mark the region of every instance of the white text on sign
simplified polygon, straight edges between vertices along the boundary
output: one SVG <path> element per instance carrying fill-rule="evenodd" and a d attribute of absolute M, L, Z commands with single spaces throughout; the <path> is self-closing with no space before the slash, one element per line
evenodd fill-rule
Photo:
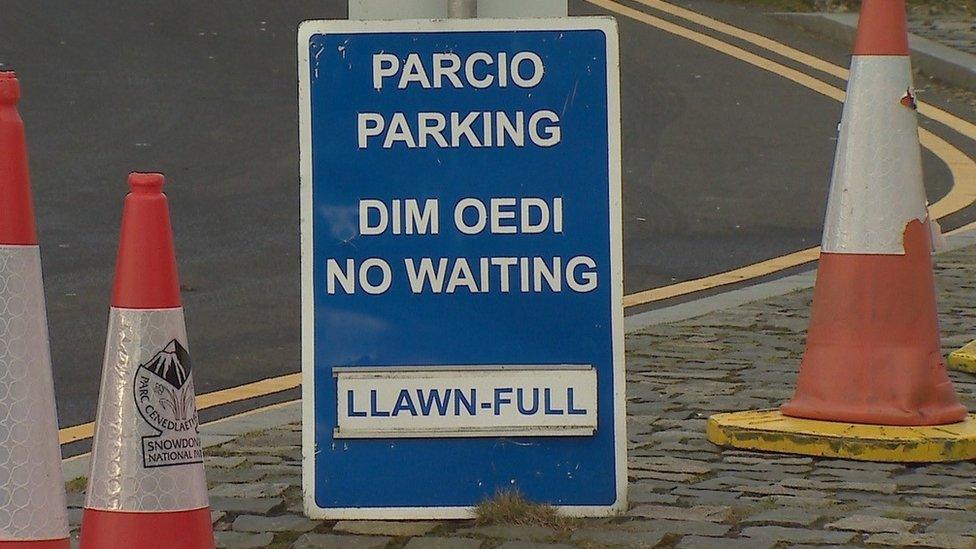
<path fill-rule="evenodd" d="M 539 198 L 496 197 L 486 201 L 476 198 L 463 198 L 453 206 L 453 218 L 456 230 L 467 235 L 479 234 L 487 230 L 492 234 L 538 234 L 550 230 L 554 233 L 561 233 L 563 229 L 563 198 L 557 197 L 550 201 Z M 359 233 L 364 236 L 380 235 L 388 231 L 395 235 L 406 234 L 440 234 L 439 200 L 435 198 L 422 201 L 415 199 L 392 199 L 389 205 L 378 199 L 360 199 L 359 204 Z"/>
<path fill-rule="evenodd" d="M 591 292 L 598 287 L 597 263 L 591 256 L 581 254 L 566 258 L 555 256 L 501 256 L 470 258 L 460 257 L 403 257 L 403 269 L 413 294 L 453 294 L 461 290 L 476 294 L 492 293 Z M 513 197 L 493 197 L 486 200 L 471 197 L 458 200 L 451 209 L 454 230 L 463 235 L 531 235 L 563 233 L 563 198 Z M 359 235 L 363 237 L 433 235 L 441 234 L 440 200 L 436 199 L 395 199 L 387 200 L 359 199 L 358 214 Z M 328 258 L 325 265 L 326 289 L 331 296 L 337 293 L 379 295 L 388 291 L 393 284 L 394 270 L 390 262 L 382 258 L 369 258 L 364 260 Z"/>
<path fill-rule="evenodd" d="M 366 149 L 377 144 L 384 149 L 391 149 L 398 145 L 411 149 L 435 146 L 441 148 L 476 147 L 524 147 L 529 144 L 544 148 L 558 145 L 562 139 L 559 114 L 553 109 L 542 109 L 532 112 L 495 110 L 460 112 L 421 111 L 414 114 L 369 112 L 357 112 L 358 149 Z M 478 89 L 514 87 L 528 89 L 538 86 L 544 78 L 545 66 L 541 56 L 532 51 L 522 51 L 509 56 L 508 52 L 476 52 L 464 57 L 452 52 L 438 52 L 426 59 L 415 53 L 408 53 L 403 60 L 395 54 L 380 52 L 372 55 L 372 85 L 377 92 L 391 89 L 403 90 L 413 87 L 429 90 L 474 88 Z"/>
<path fill-rule="evenodd" d="M 385 438 L 497 436 L 591 436 L 597 427 L 597 391 L 595 370 L 588 366 L 552 366 L 522 367 L 499 367 L 335 368 L 338 426 L 334 438 Z"/>

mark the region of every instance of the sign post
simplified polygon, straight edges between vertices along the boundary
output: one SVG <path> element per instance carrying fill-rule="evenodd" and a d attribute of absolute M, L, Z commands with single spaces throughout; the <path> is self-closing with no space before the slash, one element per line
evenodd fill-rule
<path fill-rule="evenodd" d="M 449 18 L 473 18 L 477 16 L 477 0 L 449 0 L 448 6 Z"/>
<path fill-rule="evenodd" d="M 626 509 L 626 458 L 622 284 L 618 48 L 615 21 L 590 17 L 542 20 L 309 21 L 299 31 L 302 206 L 304 488 L 306 511 L 312 518 L 470 518 L 473 506 L 503 490 L 518 490 L 527 500 L 555 505 L 569 515 L 608 515 Z"/>

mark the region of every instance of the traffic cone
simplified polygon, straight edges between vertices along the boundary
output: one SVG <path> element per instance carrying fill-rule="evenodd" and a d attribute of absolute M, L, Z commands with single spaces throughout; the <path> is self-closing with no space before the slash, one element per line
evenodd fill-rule
<path fill-rule="evenodd" d="M 844 441 L 826 454 L 857 459 L 879 459 L 886 453 L 871 446 L 908 434 L 923 447 L 935 437 L 942 441 L 944 436 L 917 429 L 901 432 L 891 426 L 928 426 L 958 424 L 968 419 L 966 409 L 959 403 L 942 360 L 931 258 L 932 240 L 923 185 L 915 99 L 911 78 L 904 0 L 863 0 L 832 179 L 806 349 L 794 397 L 780 408 L 785 420 L 772 413 L 761 419 L 787 433 Z M 728 441 L 720 431 L 723 425 L 741 439 L 734 413 L 713 416 L 709 426 L 710 438 Z M 939 461 L 939 452 L 913 456 L 906 444 L 887 457 L 905 461 Z M 858 430 L 873 441 L 844 439 L 851 423 L 883 426 L 876 432 Z M 952 460 L 963 446 L 972 446 L 966 452 L 976 452 L 976 446 L 968 438 L 965 445 L 950 443 Z M 795 453 L 810 453 L 801 440 L 796 439 Z M 791 418 L 814 420 L 825 425 L 787 421 Z M 856 449 L 861 456 L 842 455 Z"/>
<path fill-rule="evenodd" d="M 88 487 L 81 532 L 81 548 L 197 549 L 214 547 L 190 359 L 184 321 L 166 196 L 161 192 L 164 181 L 162 174 L 134 173 L 129 176 L 130 193 L 125 197 L 122 225 Z"/>
<path fill-rule="evenodd" d="M 68 549 L 70 544 L 56 411 L 39 249 L 36 234 L 28 170 L 24 126 L 16 108 L 20 95 L 19 83 L 14 72 L 0 71 L 0 548 Z"/>

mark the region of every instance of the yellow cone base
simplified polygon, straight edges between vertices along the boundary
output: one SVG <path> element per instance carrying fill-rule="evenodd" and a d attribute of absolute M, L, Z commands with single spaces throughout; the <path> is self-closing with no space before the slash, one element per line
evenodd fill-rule
<path fill-rule="evenodd" d="M 964 372 L 976 374 L 976 341 L 973 341 L 956 351 L 950 354 L 947 361 L 949 369 Z"/>
<path fill-rule="evenodd" d="M 915 427 L 869 425 L 801 419 L 784 416 L 777 410 L 760 410 L 734 413 L 715 414 L 707 421 L 707 437 L 713 444 L 742 449 L 876 462 L 950 462 L 976 459 L 976 414 L 971 414 L 962 422 L 947 425 Z"/>

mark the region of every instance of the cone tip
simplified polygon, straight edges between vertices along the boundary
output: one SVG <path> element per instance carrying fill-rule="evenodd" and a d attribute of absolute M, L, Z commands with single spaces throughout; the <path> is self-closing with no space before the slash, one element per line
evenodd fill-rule
<path fill-rule="evenodd" d="M 128 181 L 131 191 L 141 193 L 149 193 L 153 194 L 160 193 L 165 182 L 165 177 L 162 173 L 150 172 L 133 172 L 129 174 Z"/>
<path fill-rule="evenodd" d="M 860 15 L 855 42 L 852 55 L 879 56 L 909 56 L 909 51 L 905 0 L 863 0 Z"/>
<path fill-rule="evenodd" d="M 20 95 L 20 86 L 15 72 L 11 70 L 6 70 L 0 69 L 0 104 L 5 105 L 15 105 L 19 101 Z"/>
<path fill-rule="evenodd" d="M 128 177 L 130 192 L 124 200 L 123 216 L 115 279 L 111 304 L 115 307 L 138 309 L 158 309 L 179 307 L 181 302 L 178 278 L 167 201 L 162 191 L 165 180 L 164 174 L 149 172 L 131 172 Z"/>

